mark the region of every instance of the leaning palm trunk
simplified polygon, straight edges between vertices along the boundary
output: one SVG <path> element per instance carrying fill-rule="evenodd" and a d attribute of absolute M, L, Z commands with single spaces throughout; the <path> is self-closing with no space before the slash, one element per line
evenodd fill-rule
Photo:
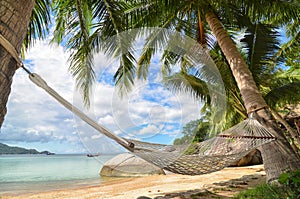
<path fill-rule="evenodd" d="M 34 6 L 35 0 L 0 0 L 0 34 L 13 45 L 18 52 L 26 35 L 28 26 L 32 11 Z M 17 63 L 15 59 L 10 55 L 2 45 L 0 45 L 0 108 L 0 127 L 1 127 L 5 117 L 7 110 L 6 105 L 11 88 L 12 78 L 17 68 Z"/>
<path fill-rule="evenodd" d="M 267 176 L 267 183 L 277 179 L 281 173 L 287 170 L 294 170 L 300 168 L 300 160 L 285 138 L 283 132 L 278 128 L 276 123 L 269 110 L 266 103 L 258 89 L 251 73 L 247 65 L 230 37 L 215 14 L 212 12 L 208 12 L 205 17 L 218 42 L 218 43 L 230 65 L 231 70 L 239 88 L 248 114 L 253 112 L 257 116 L 261 123 L 267 127 L 273 135 L 277 137 L 277 141 L 271 143 L 266 145 L 262 146 L 261 150 L 265 169 Z"/>

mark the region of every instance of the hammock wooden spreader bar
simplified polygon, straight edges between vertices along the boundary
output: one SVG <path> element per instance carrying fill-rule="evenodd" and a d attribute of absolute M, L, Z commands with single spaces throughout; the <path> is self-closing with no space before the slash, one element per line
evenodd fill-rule
<path fill-rule="evenodd" d="M 218 135 L 218 137 L 229 138 L 240 138 L 255 139 L 273 139 L 275 138 L 271 136 L 265 137 L 260 136 L 262 137 L 259 136 L 245 136 L 231 135 Z"/>

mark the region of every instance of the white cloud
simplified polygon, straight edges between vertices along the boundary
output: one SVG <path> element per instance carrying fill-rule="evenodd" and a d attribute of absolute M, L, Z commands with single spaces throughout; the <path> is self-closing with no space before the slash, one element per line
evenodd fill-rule
<path fill-rule="evenodd" d="M 8 105 L 8 112 L 1 130 L 0 141 L 11 142 L 49 142 L 53 141 L 60 142 L 75 142 L 70 133 L 74 131 L 73 124 L 69 122 L 73 120 L 73 115 L 42 90 L 33 84 L 29 79 L 27 74 L 20 68 L 16 73 L 13 80 L 12 89 Z M 37 41 L 35 47 L 30 50 L 26 55 L 25 65 L 33 71 L 39 74 L 52 87 L 65 98 L 70 101 L 72 101 L 73 95 L 74 81 L 67 71 L 67 60 L 68 54 L 63 51 L 62 47 L 55 46 L 51 47 L 48 45 L 46 41 Z"/>
<path fill-rule="evenodd" d="M 137 81 L 136 85 L 126 97 L 120 99 L 113 86 L 99 81 L 95 87 L 92 107 L 93 109 L 92 114 L 100 124 L 102 124 L 115 133 L 128 138 L 138 138 L 146 136 L 151 137 L 151 134 L 164 134 L 174 138 L 180 131 L 180 130 L 185 123 L 191 120 L 199 118 L 200 112 L 199 102 L 194 101 L 192 98 L 182 94 L 172 93 L 162 86 L 161 79 L 156 77 L 160 75 L 155 75 L 153 80 L 150 78 L 146 81 Z M 110 77 L 111 79 L 113 74 L 112 73 Z"/>
<path fill-rule="evenodd" d="M 146 137 L 150 137 L 158 133 L 160 133 L 161 129 L 158 126 L 154 125 L 147 125 L 147 126 L 143 128 L 135 133 L 133 133 L 139 137 L 145 138 Z"/>

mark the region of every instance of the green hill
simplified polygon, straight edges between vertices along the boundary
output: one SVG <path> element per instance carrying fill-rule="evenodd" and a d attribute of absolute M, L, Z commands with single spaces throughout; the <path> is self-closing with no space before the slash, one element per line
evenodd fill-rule
<path fill-rule="evenodd" d="M 0 143 L 0 154 L 45 154 L 49 155 L 47 154 L 53 154 L 47 151 L 40 152 L 34 149 L 27 149 L 19 147 L 11 146 L 9 146 L 5 144 Z"/>

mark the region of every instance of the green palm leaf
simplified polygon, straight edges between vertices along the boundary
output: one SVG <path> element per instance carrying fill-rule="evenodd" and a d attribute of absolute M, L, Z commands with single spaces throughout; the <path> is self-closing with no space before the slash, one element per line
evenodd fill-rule
<path fill-rule="evenodd" d="M 84 97 L 85 105 L 89 105 L 90 88 L 95 80 L 95 73 L 93 69 L 94 63 L 94 54 L 102 50 L 109 56 L 120 58 L 120 66 L 115 76 L 116 82 L 117 85 L 123 83 L 129 86 L 133 83 L 134 69 L 134 58 L 131 49 L 131 44 L 132 40 L 122 38 L 119 33 L 125 30 L 126 16 L 122 13 L 130 7 L 123 2 L 107 0 L 99 1 L 78 0 L 74 1 L 68 0 L 64 1 L 54 0 L 53 2 L 54 12 L 56 16 L 56 24 L 53 41 L 54 42 L 63 44 L 71 53 L 69 60 L 70 62 L 69 70 L 76 79 L 76 85 L 80 90 Z M 122 81 L 123 74 L 128 80 L 123 79 Z M 118 39 L 113 40 L 113 36 Z"/>
<path fill-rule="evenodd" d="M 284 107 L 285 105 L 292 104 L 296 104 L 300 102 L 300 94 L 299 96 L 300 90 L 300 82 L 295 82 L 287 84 L 273 89 L 265 96 L 265 99 L 269 106 L 273 108 L 280 107 Z"/>
<path fill-rule="evenodd" d="M 93 48 L 90 44 L 89 39 L 92 31 L 92 25 L 93 21 L 92 16 L 92 5 L 89 1 L 83 0 L 78 0 L 74 1 L 53 1 L 54 6 L 54 10 L 57 15 L 56 22 L 56 26 L 53 41 L 64 43 L 67 48 L 71 50 L 71 54 L 69 58 L 70 63 L 69 70 L 76 80 L 76 84 L 77 86 L 83 94 L 84 100 L 85 105 L 89 106 L 89 102 L 90 88 L 95 78 L 93 67 Z"/>
<path fill-rule="evenodd" d="M 200 99 L 208 103 L 210 102 L 210 97 L 208 88 L 206 82 L 198 78 L 193 75 L 188 74 L 186 71 L 181 70 L 179 73 L 176 73 L 172 75 L 164 77 L 163 83 L 165 84 L 168 89 L 174 92 L 182 92 L 192 96 L 196 99 Z"/>
<path fill-rule="evenodd" d="M 51 23 L 50 15 L 51 9 L 51 5 L 50 0 L 37 0 L 31 16 L 31 19 L 28 27 L 28 31 L 23 43 L 22 49 L 22 53 L 23 57 L 26 50 L 33 45 L 36 39 L 45 39 L 46 35 L 47 35 L 49 30 L 49 26 Z"/>

